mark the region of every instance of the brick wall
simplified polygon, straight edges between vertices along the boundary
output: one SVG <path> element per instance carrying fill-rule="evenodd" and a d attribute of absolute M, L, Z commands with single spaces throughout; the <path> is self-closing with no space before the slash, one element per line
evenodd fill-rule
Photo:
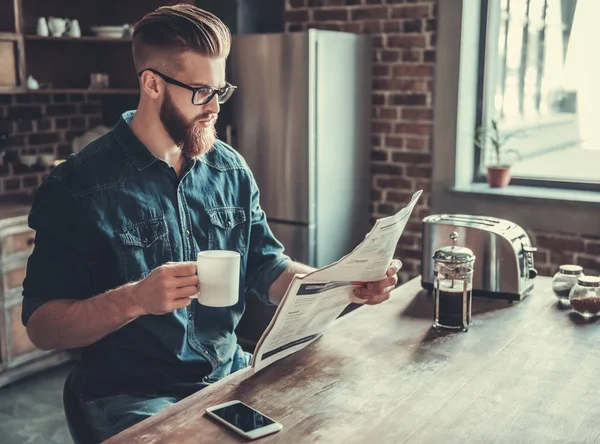
<path fill-rule="evenodd" d="M 31 194 L 48 174 L 50 168 L 43 165 L 41 161 L 32 166 L 27 166 L 21 162 L 21 154 L 39 156 L 45 154 L 54 154 L 57 159 L 65 159 L 72 151 L 71 143 L 73 139 L 102 124 L 109 127 L 115 124 L 122 111 L 135 108 L 139 99 L 138 94 L 117 94 L 57 93 L 38 92 L 23 94 L 0 94 L 0 133 L 9 133 L 6 145 L 0 147 L 5 151 L 0 168 L 0 195 Z"/>
<path fill-rule="evenodd" d="M 3 164 L 0 170 L 0 194 L 32 193 L 50 170 L 40 163 L 27 167 L 20 160 L 20 155 L 25 154 L 29 155 L 54 154 L 58 158 L 65 158 L 71 153 L 71 142 L 73 138 L 82 135 L 86 130 L 102 123 L 100 97 L 86 94 L 51 94 L 40 93 L 36 94 L 8 94 L 0 95 L 0 131 L 9 133 L 7 146 L 8 150 L 3 157 Z"/>
<path fill-rule="evenodd" d="M 414 277 L 420 273 L 421 243 L 421 219 L 430 213 L 431 203 L 430 193 L 432 169 L 433 80 L 435 65 L 435 49 L 437 0 L 286 0 L 286 31 L 297 31 L 315 28 L 369 34 L 374 38 L 373 69 L 372 147 L 372 217 L 376 218 L 392 214 L 406 204 L 413 191 L 423 189 L 424 193 L 399 243 L 397 253 L 404 263 L 402 278 Z M 536 266 L 542 275 L 552 275 L 561 263 L 579 263 L 590 274 L 600 274 L 600 238 L 579 234 L 534 232 L 525 228 L 540 251 L 536 256 Z"/>
<path fill-rule="evenodd" d="M 584 268 L 584 272 L 589 275 L 600 275 L 600 236 L 568 233 L 552 233 L 528 230 L 533 242 L 538 248 L 538 252 L 535 257 L 536 261 L 536 267 L 541 275 L 552 276 L 561 264 L 576 264 L 580 265 Z"/>

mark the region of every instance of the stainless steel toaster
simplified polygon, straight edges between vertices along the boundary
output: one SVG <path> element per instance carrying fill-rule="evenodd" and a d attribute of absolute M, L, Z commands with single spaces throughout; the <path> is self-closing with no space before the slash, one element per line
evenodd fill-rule
<path fill-rule="evenodd" d="M 450 234 L 455 230 L 459 237 L 456 245 L 465 246 L 472 250 L 476 256 L 473 279 L 473 296 L 519 301 L 531 291 L 537 272 L 534 267 L 533 254 L 537 249 L 531 245 L 530 239 L 524 229 L 509 221 L 492 217 L 464 215 L 460 214 L 441 214 L 429 216 L 423 219 L 421 276 L 422 280 L 422 287 L 431 291 L 434 283 L 434 270 L 433 255 L 438 248 L 452 244 Z"/>

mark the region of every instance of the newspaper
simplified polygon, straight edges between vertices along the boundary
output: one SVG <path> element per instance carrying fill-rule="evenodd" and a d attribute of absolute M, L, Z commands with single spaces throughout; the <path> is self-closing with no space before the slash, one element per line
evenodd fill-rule
<path fill-rule="evenodd" d="M 412 197 L 408 205 L 392 216 L 377 220 L 373 228 L 353 251 L 336 262 L 307 274 L 294 276 L 271 322 L 263 334 L 256 347 L 251 365 L 257 372 L 274 362 L 300 350 L 316 340 L 325 332 L 351 302 L 361 302 L 353 294 L 353 290 L 366 282 L 378 281 L 384 278 L 394 255 L 397 243 L 422 192 L 420 189 Z"/>

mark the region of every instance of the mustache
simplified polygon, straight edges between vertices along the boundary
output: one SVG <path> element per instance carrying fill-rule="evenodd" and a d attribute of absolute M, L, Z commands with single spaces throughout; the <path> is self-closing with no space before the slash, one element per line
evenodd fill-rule
<path fill-rule="evenodd" d="M 217 114 L 215 113 L 208 112 L 200 115 L 195 118 L 195 121 L 206 120 L 207 120 L 214 117 L 216 118 Z"/>

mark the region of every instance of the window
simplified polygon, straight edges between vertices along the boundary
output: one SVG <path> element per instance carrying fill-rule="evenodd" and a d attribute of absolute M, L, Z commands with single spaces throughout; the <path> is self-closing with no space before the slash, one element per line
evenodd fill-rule
<path fill-rule="evenodd" d="M 589 48 L 600 34 L 600 0 L 482 0 L 482 21 L 479 63 L 484 65 L 479 83 L 480 114 L 476 117 L 478 123 L 495 119 L 502 133 L 514 135 L 507 144 L 506 159 L 511 156 L 513 184 L 520 185 L 578 189 L 600 190 L 600 124 L 597 120 L 597 108 L 600 104 L 600 64 Z M 487 159 L 478 152 L 475 156 L 475 181 L 483 181 Z"/>
<path fill-rule="evenodd" d="M 502 60 L 499 56 L 500 31 L 502 0 L 444 0 L 438 2 L 436 65 L 432 159 L 433 171 L 431 186 L 432 211 L 436 213 L 458 213 L 486 215 L 508 219 L 528 229 L 552 233 L 582 233 L 600 236 L 600 180 L 585 182 L 580 174 L 568 178 L 546 174 L 540 178 L 535 175 L 548 171 L 539 164 L 525 173 L 520 173 L 510 186 L 502 188 L 490 188 L 484 181 L 477 182 L 482 160 L 478 156 L 480 152 L 474 147 L 475 125 L 485 115 L 500 115 L 497 94 L 499 87 L 489 59 L 495 54 L 497 60 Z M 542 74 L 540 92 L 536 97 L 536 89 L 523 90 L 523 113 L 513 119 L 501 118 L 506 132 L 510 120 L 517 129 L 519 124 L 529 127 L 528 137 L 533 137 L 532 129 L 548 128 L 557 131 L 544 138 L 553 142 L 567 133 L 555 119 L 563 119 L 567 122 L 579 118 L 576 109 L 569 101 L 575 101 L 575 97 L 566 94 L 558 101 L 547 91 Z M 581 159 L 571 158 L 570 164 L 600 171 L 596 148 L 586 148 L 593 145 L 590 140 L 588 145 L 581 143 L 585 157 Z M 559 4 L 574 7 L 572 29 L 562 28 L 572 41 L 577 32 L 577 9 L 574 0 L 569 0 Z M 519 113 L 519 90 L 517 86 L 513 108 L 508 104 L 504 107 L 504 115 L 509 115 L 511 110 Z M 515 171 L 529 159 L 536 159 L 533 155 L 517 162 L 514 166 Z M 499 11 L 494 25 L 492 8 L 495 3 Z M 586 63 L 599 65 L 592 52 Z M 567 162 L 555 162 L 558 168 L 567 168 Z M 511 70 L 518 86 L 519 71 Z M 546 14 L 551 14 L 550 6 L 554 0 L 548 0 Z M 535 87 L 537 77 L 530 74 L 523 83 L 533 78 Z M 594 3 L 598 0 L 578 0 L 577 5 L 586 2 Z M 520 137 L 514 140 L 525 145 L 525 138 Z M 518 1 L 526 6 L 526 0 L 511 0 L 512 5 Z M 494 51 L 490 49 L 490 40 L 494 40 Z M 496 25 L 498 34 L 492 32 Z M 529 145 L 536 145 L 534 139 Z M 532 50 L 528 39 L 527 46 Z M 501 72 L 496 63 L 495 68 Z"/>

